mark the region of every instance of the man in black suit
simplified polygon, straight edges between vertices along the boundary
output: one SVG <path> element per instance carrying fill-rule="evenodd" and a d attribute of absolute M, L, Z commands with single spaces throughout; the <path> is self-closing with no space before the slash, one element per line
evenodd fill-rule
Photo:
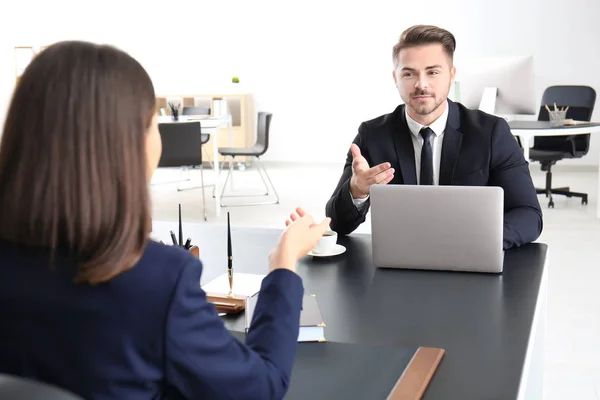
<path fill-rule="evenodd" d="M 470 186 L 501 186 L 504 190 L 504 250 L 537 240 L 542 230 L 542 214 L 527 163 L 505 120 L 477 110 L 469 110 L 461 104 L 450 101 L 447 97 L 455 75 L 453 56 L 456 44 L 454 36 L 450 32 L 434 26 L 418 25 L 405 30 L 393 49 L 394 81 L 405 104 L 398 106 L 393 112 L 362 123 L 349 151 L 341 179 L 326 206 L 326 215 L 331 218 L 331 228 L 343 235 L 351 233 L 364 221 L 369 207 L 370 185 L 377 184 L 463 185 Z M 444 198 L 439 198 L 439 206 L 444 208 Z"/>

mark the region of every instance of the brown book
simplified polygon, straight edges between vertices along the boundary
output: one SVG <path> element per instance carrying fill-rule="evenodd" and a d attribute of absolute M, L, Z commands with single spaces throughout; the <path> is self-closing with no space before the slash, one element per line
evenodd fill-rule
<path fill-rule="evenodd" d="M 588 121 L 581 121 L 570 119 L 566 119 L 564 120 L 564 124 L 565 126 L 582 125 L 587 125 L 592 124 Z"/>
<path fill-rule="evenodd" d="M 300 327 L 299 331 L 298 342 L 324 342 L 326 341 L 324 333 L 325 326 L 326 326 L 319 307 L 316 296 L 313 294 L 305 294 L 303 298 L 303 302 L 300 320 Z M 258 294 L 247 298 L 245 317 L 245 328 L 247 332 L 250 327 L 252 320 L 255 307 L 258 300 Z"/>

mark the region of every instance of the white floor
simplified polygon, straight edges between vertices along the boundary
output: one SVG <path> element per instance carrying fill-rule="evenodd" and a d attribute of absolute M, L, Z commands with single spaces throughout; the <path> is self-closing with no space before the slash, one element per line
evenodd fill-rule
<path fill-rule="evenodd" d="M 556 170 L 554 174 L 554 186 L 570 186 L 571 190 L 589 193 L 589 206 L 582 206 L 579 199 L 555 196 L 555 209 L 548 209 L 546 198 L 539 196 L 544 212 L 544 231 L 539 241 L 549 244 L 550 268 L 545 375 L 545 399 L 600 400 L 600 220 L 595 218 L 598 178 L 597 173 Z M 205 188 L 208 223 L 224 224 L 229 210 L 232 224 L 239 226 L 254 226 L 283 228 L 286 216 L 299 204 L 318 218 L 324 217 L 324 206 L 336 185 L 342 170 L 342 165 L 301 166 L 297 165 L 276 165 L 267 167 L 280 197 L 280 205 L 231 207 L 223 208 L 220 218 L 215 216 L 215 203 L 212 197 L 212 186 Z M 153 199 L 153 218 L 157 220 L 177 220 L 178 203 L 182 204 L 184 222 L 204 222 L 202 216 L 202 198 L 200 189 L 177 192 L 177 183 L 163 183 L 179 179 L 179 170 L 166 169 L 156 171 L 151 188 Z M 234 189 L 242 192 L 247 190 L 262 191 L 261 182 L 254 169 L 234 172 Z M 543 186 L 544 176 L 535 164 L 531 166 L 535 186 Z M 209 185 L 216 180 L 211 170 L 204 169 L 205 184 Z M 191 170 L 192 184 L 200 184 L 199 170 Z M 371 223 L 368 219 L 356 232 L 369 232 Z M 249 199 L 241 198 L 230 198 L 228 204 Z"/>

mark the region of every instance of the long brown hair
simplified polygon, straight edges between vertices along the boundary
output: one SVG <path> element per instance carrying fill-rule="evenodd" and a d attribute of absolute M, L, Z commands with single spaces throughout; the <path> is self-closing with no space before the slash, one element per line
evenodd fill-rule
<path fill-rule="evenodd" d="M 63 250 L 76 260 L 79 266 L 76 280 L 93 284 L 107 280 L 135 264 L 143 251 L 150 229 L 150 202 L 147 184 L 147 166 L 145 150 L 145 135 L 151 123 L 155 108 L 155 95 L 151 79 L 141 65 L 126 53 L 111 46 L 75 41 L 52 44 L 34 58 L 21 77 L 15 89 L 7 115 L 0 147 L 0 238 L 23 245 L 49 250 L 51 255 Z"/>

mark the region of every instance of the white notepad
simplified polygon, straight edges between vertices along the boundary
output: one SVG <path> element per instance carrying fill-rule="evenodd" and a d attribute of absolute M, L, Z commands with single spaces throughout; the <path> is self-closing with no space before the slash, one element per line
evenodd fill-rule
<path fill-rule="evenodd" d="M 238 273 L 234 272 L 233 277 L 233 293 L 238 296 L 252 296 L 259 292 L 262 282 L 266 275 L 256 274 Z M 201 287 L 205 292 L 210 293 L 227 294 L 229 291 L 229 280 L 227 274 L 223 274 Z"/>
<path fill-rule="evenodd" d="M 298 342 L 326 342 L 324 331 L 326 325 L 322 315 L 315 294 L 304 294 L 301 314 L 300 319 L 300 325 L 298 337 Z M 252 321 L 255 308 L 258 301 L 259 294 L 246 298 L 245 321 L 245 332 L 248 333 Z"/>

